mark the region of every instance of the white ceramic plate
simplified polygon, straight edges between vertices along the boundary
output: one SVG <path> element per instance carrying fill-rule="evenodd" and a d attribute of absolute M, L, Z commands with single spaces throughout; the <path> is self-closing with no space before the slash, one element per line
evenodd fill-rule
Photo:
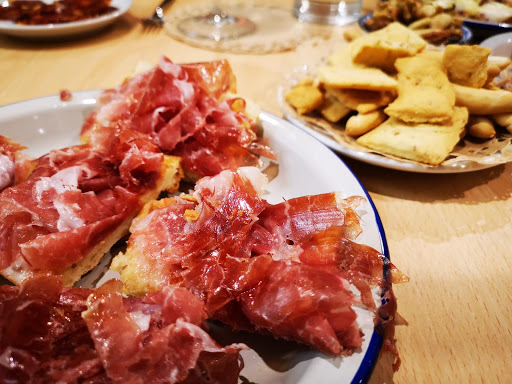
<path fill-rule="evenodd" d="M 37 39 L 44 39 L 80 35 L 100 29 L 108 25 L 128 11 L 132 4 L 132 0 L 112 0 L 111 5 L 118 9 L 113 12 L 93 18 L 73 22 L 52 24 L 36 25 L 22 25 L 9 21 L 0 21 L 0 32 L 8 35 L 26 38 Z"/>
<path fill-rule="evenodd" d="M 388 257 L 388 251 L 384 231 L 378 214 L 367 192 L 354 175 L 336 155 L 319 142 L 290 123 L 271 114 L 262 111 L 260 117 L 265 133 L 279 157 L 279 175 L 269 183 L 265 199 L 274 204 L 287 198 L 333 191 L 340 191 L 344 197 L 355 195 L 365 196 L 369 203 L 357 210 L 360 215 L 363 232 L 358 241 L 376 248 Z M 349 357 L 330 358 L 295 344 L 277 342 L 258 335 L 258 344 L 264 344 L 263 348 L 243 352 L 245 367 L 241 374 L 251 382 L 262 384 L 279 383 L 308 384 L 313 383 L 336 384 L 365 382 L 369 377 L 380 352 L 382 339 L 373 329 L 373 318 L 366 311 L 356 308 L 364 335 L 362 349 Z M 83 91 L 74 93 L 70 101 L 64 102 L 57 96 L 44 97 L 0 107 L 0 134 L 11 138 L 27 146 L 27 153 L 33 156 L 40 156 L 52 149 L 62 148 L 79 143 L 79 132 L 84 119 L 95 107 L 100 91 Z"/>
<path fill-rule="evenodd" d="M 512 58 L 512 32 L 508 32 L 506 33 L 502 33 L 491 37 L 481 42 L 480 45 L 484 47 L 488 48 L 492 50 L 492 55 L 501 56 Z"/>

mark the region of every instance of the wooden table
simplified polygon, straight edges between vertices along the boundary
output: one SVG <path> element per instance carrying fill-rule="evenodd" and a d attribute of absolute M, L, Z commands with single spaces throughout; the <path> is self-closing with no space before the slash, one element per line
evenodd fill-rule
<path fill-rule="evenodd" d="M 380 168 L 343 157 L 368 190 L 382 218 L 393 262 L 410 276 L 410 283 L 395 286 L 399 313 L 396 338 L 403 365 L 398 372 L 392 373 L 390 356 L 380 357 L 370 383 L 512 382 L 512 163 L 481 171 L 454 175 L 415 174 Z M 132 11 L 106 30 L 86 38 L 57 42 L 31 42 L 0 36 L 0 105 L 55 93 L 63 89 L 78 90 L 110 87 L 118 84 L 131 74 L 140 60 L 156 63 L 162 53 L 176 62 L 186 62 L 228 58 L 237 76 L 239 93 L 256 101 L 266 110 L 281 115 L 277 100 L 277 90 L 285 75 L 298 66 L 335 48 L 342 42 L 341 33 L 347 28 L 330 28 L 329 37 L 305 42 L 294 51 L 263 55 L 231 54 L 198 49 L 173 40 L 163 31 L 145 32 L 135 17 L 150 14 L 151 4 L 140 0 L 134 4 Z M 186 3 L 178 0 L 167 12 Z M 283 1 L 284 5 L 291 7 L 291 1 Z"/>

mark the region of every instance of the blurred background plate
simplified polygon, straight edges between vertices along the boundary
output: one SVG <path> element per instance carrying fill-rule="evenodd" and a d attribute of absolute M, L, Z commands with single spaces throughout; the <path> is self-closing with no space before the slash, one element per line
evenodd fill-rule
<path fill-rule="evenodd" d="M 0 33 L 18 37 L 34 39 L 49 39 L 79 35 L 98 30 L 110 24 L 129 10 L 133 0 L 112 0 L 111 6 L 118 9 L 107 14 L 92 18 L 71 22 L 54 24 L 32 25 L 27 25 L 17 24 L 11 21 L 6 21 L 0 20 Z"/>
<path fill-rule="evenodd" d="M 463 24 L 461 28 L 462 34 L 462 36 L 460 40 L 451 42 L 453 41 L 447 42 L 450 43 L 465 44 L 467 43 L 472 39 L 473 35 L 472 31 L 468 26 L 464 25 Z M 359 25 L 363 30 L 367 32 L 371 32 L 366 25 L 366 21 L 372 17 L 374 13 L 369 13 L 359 18 L 358 23 Z"/>
<path fill-rule="evenodd" d="M 484 47 L 488 48 L 492 50 L 492 55 L 501 56 L 512 58 L 512 31 L 507 33 L 503 33 L 490 37 L 482 42 L 480 45 Z"/>
<path fill-rule="evenodd" d="M 484 40 L 480 45 L 487 48 L 491 49 L 491 54 L 497 56 L 502 56 L 512 58 L 512 32 L 508 32 L 492 36 Z M 495 81 L 495 84 L 501 88 L 507 90 L 512 91 L 512 65 L 509 65 L 506 69 L 502 71 Z"/>

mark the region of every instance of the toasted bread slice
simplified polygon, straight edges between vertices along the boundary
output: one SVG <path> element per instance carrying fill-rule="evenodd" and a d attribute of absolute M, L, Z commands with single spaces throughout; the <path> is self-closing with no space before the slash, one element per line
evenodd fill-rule
<path fill-rule="evenodd" d="M 120 279 L 123 283 L 123 293 L 132 296 L 140 296 L 160 290 L 162 281 L 166 281 L 164 268 L 159 268 L 147 267 L 147 262 L 145 262 L 144 250 L 139 248 L 138 244 L 134 244 L 129 241 L 127 249 L 124 253 L 121 252 L 113 258 L 110 269 L 120 274 Z M 151 201 L 146 204 L 137 216 L 135 220 L 142 220 L 149 215 L 152 211 L 172 205 L 176 203 L 175 198 L 165 198 L 160 200 Z"/>
<path fill-rule="evenodd" d="M 112 231 L 104 236 L 102 240 L 93 246 L 83 257 L 80 261 L 74 264 L 62 273 L 64 285 L 71 286 L 81 278 L 85 274 L 95 268 L 104 256 L 114 244 L 128 234 L 130 225 L 137 212 L 126 218 L 126 219 Z M 166 191 L 171 193 L 178 190 L 179 183 L 183 176 L 179 157 L 171 156 L 164 156 L 164 160 L 162 163 L 160 176 L 152 189 L 145 192 L 139 198 L 142 205 L 157 198 L 161 192 Z M 29 266 L 22 258 L 18 258 L 14 263 L 7 268 L 1 271 L 0 274 L 18 286 L 25 280 L 34 275 Z"/>

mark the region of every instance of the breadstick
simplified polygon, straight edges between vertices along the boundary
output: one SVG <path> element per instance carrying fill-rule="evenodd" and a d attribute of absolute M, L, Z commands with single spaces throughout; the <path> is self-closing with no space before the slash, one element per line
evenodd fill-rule
<path fill-rule="evenodd" d="M 488 64 L 496 65 L 500 70 L 500 71 L 504 69 L 509 65 L 510 65 L 512 61 L 510 58 L 502 56 L 489 56 L 488 59 Z"/>
<path fill-rule="evenodd" d="M 512 133 L 512 113 L 504 113 L 500 114 L 495 114 L 491 116 L 492 120 L 493 120 L 499 125 L 505 128 L 511 133 Z"/>
<path fill-rule="evenodd" d="M 386 121 L 387 115 L 381 110 L 377 110 L 364 114 L 360 113 L 349 118 L 346 124 L 345 131 L 347 135 L 354 136 L 359 136 L 364 134 L 375 128 L 381 124 L 385 119 Z"/>
<path fill-rule="evenodd" d="M 479 115 L 491 115 L 512 112 L 512 92 L 501 90 L 493 90 L 473 88 L 454 84 L 452 85 L 456 95 L 456 105 L 466 107 L 470 114 Z"/>
<path fill-rule="evenodd" d="M 482 139 L 489 139 L 495 136 L 496 132 L 494 126 L 492 122 L 489 118 L 480 116 L 471 116 L 468 123 L 468 132 L 471 136 Z"/>
<path fill-rule="evenodd" d="M 487 63 L 487 78 L 484 87 L 486 87 L 492 83 L 496 77 L 500 74 L 501 70 L 498 66 L 493 64 Z"/>

